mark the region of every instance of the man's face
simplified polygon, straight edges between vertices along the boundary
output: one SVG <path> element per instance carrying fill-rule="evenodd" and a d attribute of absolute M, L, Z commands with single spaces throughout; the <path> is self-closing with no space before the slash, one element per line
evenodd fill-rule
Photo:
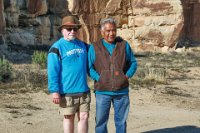
<path fill-rule="evenodd" d="M 116 35 L 116 26 L 114 24 L 110 23 L 106 23 L 104 26 L 104 30 L 103 28 L 101 31 L 102 36 L 107 43 L 113 43 L 115 41 Z"/>
<path fill-rule="evenodd" d="M 64 37 L 64 39 L 65 39 L 69 41 L 74 40 L 77 36 L 78 32 L 77 34 L 78 30 L 78 28 L 76 27 L 63 27 L 62 29 L 62 33 Z"/>

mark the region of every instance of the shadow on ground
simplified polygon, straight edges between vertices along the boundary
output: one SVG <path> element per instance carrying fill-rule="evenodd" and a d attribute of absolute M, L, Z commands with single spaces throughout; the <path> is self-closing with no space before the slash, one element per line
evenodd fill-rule
<path fill-rule="evenodd" d="M 194 126 L 178 126 L 180 127 L 176 127 L 161 129 L 155 130 L 144 132 L 142 133 L 200 133 L 200 127 Z"/>

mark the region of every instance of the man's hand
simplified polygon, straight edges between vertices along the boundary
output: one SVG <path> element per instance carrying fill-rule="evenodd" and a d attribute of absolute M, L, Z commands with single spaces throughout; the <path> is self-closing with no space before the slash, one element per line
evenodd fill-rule
<path fill-rule="evenodd" d="M 53 103 L 58 104 L 60 103 L 60 94 L 56 92 L 51 94 Z"/>

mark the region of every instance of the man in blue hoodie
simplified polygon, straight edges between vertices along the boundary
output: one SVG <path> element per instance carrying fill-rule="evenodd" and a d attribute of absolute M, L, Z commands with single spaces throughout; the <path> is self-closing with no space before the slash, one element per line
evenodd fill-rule
<path fill-rule="evenodd" d="M 90 76 L 94 81 L 94 87 L 96 99 L 96 122 L 95 133 L 107 133 L 107 121 L 108 121 L 111 104 L 112 102 L 114 109 L 114 118 L 116 129 L 116 133 L 126 133 L 126 122 L 128 115 L 130 106 L 129 95 L 128 96 L 129 90 L 129 83 L 128 79 L 132 77 L 136 71 L 137 67 L 137 63 L 133 53 L 129 44 L 121 38 L 116 36 L 116 23 L 114 19 L 111 18 L 101 19 L 100 25 L 101 23 L 101 34 L 103 38 L 98 41 L 91 46 L 90 47 L 88 54 L 89 70 Z"/>
<path fill-rule="evenodd" d="M 76 112 L 79 120 L 78 123 L 78 132 L 84 133 L 88 133 L 88 121 L 90 106 L 90 92 L 89 88 L 87 84 L 87 44 L 77 39 L 78 30 L 79 30 L 81 26 L 77 18 L 73 16 L 67 16 L 62 19 L 62 25 L 59 27 L 59 31 L 62 33 L 63 37 L 61 38 L 52 45 L 49 51 L 47 61 L 48 65 L 47 69 L 48 73 L 48 89 L 51 94 L 53 103 L 59 104 L 60 108 L 59 110 L 60 114 L 64 116 L 63 124 L 64 128 L 64 133 L 74 133 L 74 120 Z"/>

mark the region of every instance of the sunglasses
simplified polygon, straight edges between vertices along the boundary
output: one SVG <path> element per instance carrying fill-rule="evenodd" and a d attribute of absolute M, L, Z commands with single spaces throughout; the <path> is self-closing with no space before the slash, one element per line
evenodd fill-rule
<path fill-rule="evenodd" d="M 72 30 L 76 32 L 77 30 L 78 32 L 79 28 L 63 28 L 70 32 L 72 31 Z"/>

